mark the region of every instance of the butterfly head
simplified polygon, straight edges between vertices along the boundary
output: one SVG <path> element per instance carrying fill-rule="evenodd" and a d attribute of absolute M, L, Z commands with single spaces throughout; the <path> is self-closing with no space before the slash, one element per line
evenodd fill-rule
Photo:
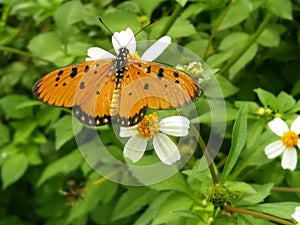
<path fill-rule="evenodd" d="M 140 59 L 140 57 L 136 51 L 132 53 L 131 54 L 129 50 L 125 45 L 123 48 L 122 46 L 119 50 L 119 52 L 118 56 L 126 57 L 128 59 Z"/>

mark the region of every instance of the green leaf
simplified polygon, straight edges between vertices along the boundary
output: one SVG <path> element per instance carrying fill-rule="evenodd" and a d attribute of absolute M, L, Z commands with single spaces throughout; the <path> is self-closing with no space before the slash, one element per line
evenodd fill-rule
<path fill-rule="evenodd" d="M 113 12 L 105 14 L 102 16 L 101 17 L 108 27 L 114 32 L 119 32 L 125 28 L 129 26 L 127 25 L 130 24 L 130 28 L 132 29 L 134 33 L 140 30 L 140 24 L 137 19 L 136 15 L 131 12 L 123 10 L 114 10 Z"/>
<path fill-rule="evenodd" d="M 138 218 L 134 224 L 135 225 L 141 225 L 150 224 L 150 223 L 156 216 L 157 212 L 160 208 L 160 206 L 174 193 L 172 192 L 161 192 L 153 201 L 142 215 Z"/>
<path fill-rule="evenodd" d="M 265 46 L 266 47 L 275 47 L 279 46 L 280 40 L 280 35 L 278 31 L 277 30 L 278 27 L 269 27 L 265 28 L 257 40 L 257 42 L 261 45 Z"/>
<path fill-rule="evenodd" d="M 26 150 L 26 156 L 29 164 L 32 165 L 38 165 L 42 164 L 42 161 L 39 150 L 39 146 L 38 146 L 34 144 L 29 144 L 24 147 Z"/>
<path fill-rule="evenodd" d="M 274 110 L 276 111 L 278 107 L 277 100 L 277 99 L 274 94 L 273 94 L 270 92 L 264 90 L 260 88 L 256 88 L 258 89 L 254 89 L 254 92 L 256 92 L 260 101 L 263 105 L 265 107 L 270 107 Z"/>
<path fill-rule="evenodd" d="M 300 178 L 300 172 L 299 170 L 295 170 L 295 171 L 292 172 L 294 173 L 289 173 L 287 179 L 288 185 L 291 187 L 300 187 L 300 181 L 299 176 Z"/>
<path fill-rule="evenodd" d="M 217 75 L 215 76 L 218 82 L 219 83 L 222 90 L 222 92 L 225 98 L 233 95 L 237 93 L 239 89 L 235 86 L 227 79 L 223 76 L 219 75 Z"/>
<path fill-rule="evenodd" d="M 82 199 L 75 205 L 71 208 L 70 213 L 68 217 L 68 224 L 74 224 L 74 220 L 75 221 L 86 215 L 97 207 L 102 200 L 103 203 L 103 198 L 106 198 L 105 194 L 107 194 L 110 196 L 115 194 L 117 190 L 117 184 L 109 181 L 107 181 L 100 184 L 94 186 L 90 186 L 88 190 L 84 195 Z"/>
<path fill-rule="evenodd" d="M 27 96 L 14 94 L 13 95 L 9 95 L 5 97 L 0 99 L 0 106 L 4 112 L 6 117 L 8 118 L 17 119 L 21 119 L 25 118 L 32 117 L 32 107 L 28 108 L 23 108 L 17 109 L 18 105 L 21 103 L 29 100 Z"/>
<path fill-rule="evenodd" d="M 143 207 L 150 204 L 156 196 L 157 192 L 148 188 L 140 187 L 132 187 L 126 192 L 121 196 L 115 206 L 112 217 L 112 221 L 115 221 L 132 215 L 138 211 Z"/>
<path fill-rule="evenodd" d="M 290 110 L 295 106 L 296 102 L 296 100 L 290 95 L 285 92 L 281 91 L 277 97 L 278 111 L 282 113 L 286 112 Z"/>
<path fill-rule="evenodd" d="M 55 129 L 55 137 L 56 135 L 55 144 L 55 149 L 58 150 L 68 141 L 74 137 L 74 135 L 72 123 L 72 117 L 73 116 L 67 115 L 62 118 L 53 126 Z"/>
<path fill-rule="evenodd" d="M 167 34 L 173 38 L 189 37 L 190 36 L 196 33 L 196 30 L 193 24 L 188 20 L 181 17 L 178 17 L 175 22 L 173 26 L 170 29 Z M 151 37 L 157 39 L 161 37 L 159 37 L 161 30 L 162 30 L 169 19 L 169 17 L 163 17 L 163 18 L 153 24 L 153 27 L 151 31 Z M 184 33 L 183 31 L 184 29 Z"/>
<path fill-rule="evenodd" d="M 173 212 L 175 213 L 179 216 L 187 218 L 192 219 L 202 220 L 203 221 L 202 217 L 196 213 L 192 211 L 188 210 L 178 210 Z"/>
<path fill-rule="evenodd" d="M 82 156 L 79 150 L 75 149 L 77 150 L 74 150 L 70 153 L 56 160 L 46 167 L 37 183 L 38 187 L 39 186 L 47 180 L 59 174 L 66 174 L 74 170 L 80 166 L 83 160 Z"/>
<path fill-rule="evenodd" d="M 62 111 L 62 109 L 61 108 L 53 107 L 46 105 L 44 105 L 40 107 L 36 114 L 38 124 L 41 126 L 44 126 L 54 122 L 58 119 Z"/>
<path fill-rule="evenodd" d="M 215 67 L 219 67 L 223 63 L 229 59 L 231 58 L 234 53 L 234 51 L 232 50 L 225 50 L 227 51 L 223 51 L 219 53 L 215 54 L 207 59 L 207 63 L 209 67 L 213 68 Z"/>
<path fill-rule="evenodd" d="M 242 197 L 237 204 L 237 206 L 253 205 L 263 201 L 266 197 L 270 195 L 271 190 L 273 186 L 273 184 L 264 184 L 266 185 L 255 186 L 254 189 L 255 189 L 257 193 L 253 194 L 246 194 L 242 196 Z"/>
<path fill-rule="evenodd" d="M 26 119 L 28 120 L 17 121 L 13 121 L 11 124 L 15 129 L 16 130 L 14 134 L 14 142 L 17 143 L 23 143 L 28 142 L 32 139 L 31 135 L 37 126 L 37 123 L 32 119 Z"/>
<path fill-rule="evenodd" d="M 189 210 L 193 203 L 193 200 L 186 196 L 186 195 L 179 193 L 175 193 L 169 197 L 159 208 L 155 217 L 151 225 L 167 224 L 170 222 L 179 220 L 178 216 L 175 212 L 181 210 Z M 179 223 L 182 224 L 184 223 Z"/>
<path fill-rule="evenodd" d="M 229 191 L 233 193 L 238 192 L 250 194 L 255 194 L 257 193 L 255 189 L 250 185 L 246 183 L 242 182 L 234 181 L 226 181 L 224 185 Z"/>
<path fill-rule="evenodd" d="M 297 208 L 300 204 L 300 202 L 280 202 L 276 203 L 264 203 L 256 205 L 254 209 L 252 210 L 258 211 L 282 218 L 285 219 L 290 220 L 291 218 L 291 214 L 294 213 L 296 206 Z"/>
<path fill-rule="evenodd" d="M 223 39 L 222 40 L 219 47 L 219 50 L 225 50 L 236 49 L 241 47 L 245 44 L 249 37 L 249 34 L 242 32 L 233 32 L 231 33 L 230 33 Z"/>
<path fill-rule="evenodd" d="M 20 154 L 13 155 L 6 159 L 4 162 L 2 166 L 1 175 L 4 189 L 11 184 L 18 180 L 25 172 L 28 166 L 28 162 L 27 157 L 22 153 L 18 153 Z"/>
<path fill-rule="evenodd" d="M 53 32 L 45 32 L 47 33 L 43 33 L 36 36 L 32 39 L 31 40 L 28 46 L 29 50 L 35 55 L 51 61 L 55 61 L 58 58 L 64 55 L 61 49 L 61 45 L 62 45 L 61 41 L 57 35 Z M 51 43 L 51 45 L 47 44 L 44 43 Z"/>
<path fill-rule="evenodd" d="M 235 1 L 235 2 L 231 7 L 223 20 L 219 28 L 219 30 L 223 30 L 231 27 L 236 25 L 240 23 L 249 17 L 250 14 L 253 9 L 253 6 L 251 1 L 247 0 L 238 0 L 240 1 Z"/>
<path fill-rule="evenodd" d="M 224 184 L 231 171 L 236 163 L 241 151 L 243 148 L 246 142 L 247 132 L 247 112 L 248 110 L 247 105 L 243 105 L 239 110 L 238 114 L 237 115 L 235 123 L 233 127 L 232 138 L 231 147 L 226 161 L 222 175 L 220 181 L 221 184 Z"/>
<path fill-rule="evenodd" d="M 177 0 L 175 1 L 183 7 L 185 6 L 188 1 L 189 0 Z"/>
<path fill-rule="evenodd" d="M 228 107 L 225 109 L 219 109 L 221 113 L 222 112 L 226 112 L 225 119 L 223 114 L 218 114 L 214 115 L 213 120 L 214 123 L 218 122 L 231 121 L 236 120 L 237 110 L 233 108 Z M 190 120 L 192 121 L 190 122 L 197 123 L 199 122 L 204 123 L 211 123 L 212 121 L 212 116 L 211 112 L 206 112 L 208 113 L 202 113 L 198 118 Z M 219 108 L 217 107 L 214 109 L 216 110 Z"/>
<path fill-rule="evenodd" d="M 271 0 L 266 0 L 265 3 L 265 7 L 271 12 L 277 16 L 282 18 L 285 19 L 292 20 L 292 4 L 290 0 L 275 0 L 277 1 Z"/>
<path fill-rule="evenodd" d="M 297 101 L 297 102 L 291 110 L 290 113 L 296 113 L 300 111 L 300 100 Z"/>
<path fill-rule="evenodd" d="M 162 191 L 169 190 L 173 190 L 185 193 L 188 195 L 190 194 L 190 190 L 182 174 L 178 173 L 175 174 L 175 175 L 164 181 L 156 184 L 151 185 L 150 187 L 156 190 Z"/>
<path fill-rule="evenodd" d="M 57 9 L 57 10 L 54 14 L 54 16 L 55 22 L 60 29 L 65 33 L 71 30 L 72 29 L 72 25 L 82 20 L 84 15 L 83 12 L 83 5 L 79 2 L 81 1 L 71 1 L 67 2 Z"/>
<path fill-rule="evenodd" d="M 270 221 L 264 220 L 266 219 L 261 219 L 261 218 L 250 215 L 243 214 L 239 214 L 238 217 L 238 225 L 247 225 L 251 224 L 252 225 L 252 224 L 259 225 L 274 225 L 274 223 Z M 254 211 L 256 211 L 255 209 Z"/>
<path fill-rule="evenodd" d="M 291 91 L 291 95 L 295 96 L 299 94 L 300 92 L 300 80 L 296 81 L 296 82 L 293 87 Z"/>
<path fill-rule="evenodd" d="M 0 128 L 1 132 L 0 139 L 0 146 L 2 146 L 4 144 L 8 143 L 10 140 L 10 133 L 9 128 L 2 123 L 0 121 Z"/>
<path fill-rule="evenodd" d="M 188 37 L 196 33 L 195 27 L 193 25 L 189 20 L 184 19 L 180 17 L 178 18 L 177 18 L 174 24 L 169 31 L 168 34 L 169 35 L 174 38 L 184 37 Z M 184 32 L 181 31 L 185 30 L 184 31 Z"/>
<path fill-rule="evenodd" d="M 233 79 L 236 74 L 241 70 L 256 56 L 258 50 L 258 46 L 255 42 L 254 44 L 252 44 L 250 48 L 249 47 L 245 53 L 240 57 L 230 69 L 229 71 L 230 75 L 230 79 Z"/>

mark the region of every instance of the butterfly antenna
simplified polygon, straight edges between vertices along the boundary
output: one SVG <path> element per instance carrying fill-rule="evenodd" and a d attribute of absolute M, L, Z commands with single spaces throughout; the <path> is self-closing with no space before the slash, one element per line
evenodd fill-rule
<path fill-rule="evenodd" d="M 140 33 L 146 29 L 156 21 L 154 20 L 152 21 L 150 21 L 150 23 L 146 25 L 146 26 L 142 28 L 137 32 L 136 32 L 132 38 L 130 39 L 128 43 L 130 43 L 132 40 L 134 38 Z"/>
<path fill-rule="evenodd" d="M 112 37 L 114 37 L 114 38 L 120 46 L 121 47 L 122 47 L 120 43 L 114 35 L 113 33 L 104 22 L 101 18 L 98 18 L 101 24 L 111 33 Z"/>
<path fill-rule="evenodd" d="M 154 19 L 152 22 L 151 20 L 149 24 L 148 24 L 137 32 L 137 33 L 134 34 L 135 37 L 140 33 L 146 29 L 155 22 Z"/>

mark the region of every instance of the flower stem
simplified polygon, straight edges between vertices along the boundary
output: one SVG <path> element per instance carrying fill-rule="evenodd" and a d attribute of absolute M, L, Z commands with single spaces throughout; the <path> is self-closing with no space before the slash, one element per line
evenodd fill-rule
<path fill-rule="evenodd" d="M 211 29 L 211 34 L 210 36 L 207 44 L 202 58 L 205 60 L 208 56 L 208 53 L 210 49 L 212 41 L 214 38 L 218 30 L 218 29 L 222 23 L 229 10 L 235 1 L 233 0 L 232 0 L 220 16 L 216 23 L 215 24 L 212 30 Z"/>
<path fill-rule="evenodd" d="M 245 45 L 233 56 L 231 60 L 229 60 L 225 66 L 219 71 L 219 74 L 223 75 L 227 77 L 229 76 L 228 72 L 231 67 L 232 66 L 240 59 L 242 55 L 246 53 L 246 52 L 257 39 L 263 31 L 269 22 L 269 21 L 271 18 L 271 14 L 269 13 L 267 13 L 263 20 L 254 34 L 251 35 Z"/>
<path fill-rule="evenodd" d="M 0 44 L 0 51 L 3 51 L 12 53 L 17 54 L 19 55 L 28 57 L 37 59 L 38 60 L 43 61 L 50 64 L 52 64 L 54 63 L 49 60 L 36 56 L 35 56 L 28 52 L 22 51 L 18 49 L 5 46 L 1 46 Z"/>
<path fill-rule="evenodd" d="M 182 10 L 183 9 L 181 5 L 177 3 L 174 10 L 172 14 L 167 21 L 164 26 L 160 33 L 159 37 L 161 37 L 167 34 L 169 30 L 170 30 L 172 26 L 175 22 Z"/>
<path fill-rule="evenodd" d="M 233 207 L 231 206 L 225 205 L 223 209 L 229 212 L 234 212 L 246 214 L 258 217 L 272 221 L 282 224 L 287 225 L 294 225 L 294 223 L 290 221 L 286 220 L 270 215 L 259 212 L 254 211 L 240 208 Z"/>
<path fill-rule="evenodd" d="M 11 9 L 14 2 L 14 0 L 9 0 L 4 6 L 3 11 L 2 9 L 2 14 L 0 24 L 0 28 L 2 28 L 6 26 L 7 20 L 9 16 L 9 13 Z"/>
<path fill-rule="evenodd" d="M 213 165 L 213 161 L 210 155 L 206 145 L 202 137 L 196 128 L 192 123 L 191 126 L 191 127 L 196 137 L 198 137 L 198 143 L 207 162 L 209 166 L 209 168 L 213 181 L 214 184 L 218 184 L 219 182 L 214 169 Z"/>

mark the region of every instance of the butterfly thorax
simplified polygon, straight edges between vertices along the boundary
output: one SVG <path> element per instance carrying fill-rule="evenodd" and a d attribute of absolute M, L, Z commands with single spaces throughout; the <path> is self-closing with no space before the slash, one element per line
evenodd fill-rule
<path fill-rule="evenodd" d="M 123 47 L 119 49 L 119 53 L 116 58 L 114 62 L 115 78 L 116 76 L 114 91 L 112 97 L 110 108 L 110 115 L 113 117 L 118 114 L 119 108 L 119 95 L 121 87 L 121 83 L 123 79 L 124 75 L 124 73 L 127 69 L 128 60 L 127 57 L 129 54 L 129 50 L 125 47 Z"/>

